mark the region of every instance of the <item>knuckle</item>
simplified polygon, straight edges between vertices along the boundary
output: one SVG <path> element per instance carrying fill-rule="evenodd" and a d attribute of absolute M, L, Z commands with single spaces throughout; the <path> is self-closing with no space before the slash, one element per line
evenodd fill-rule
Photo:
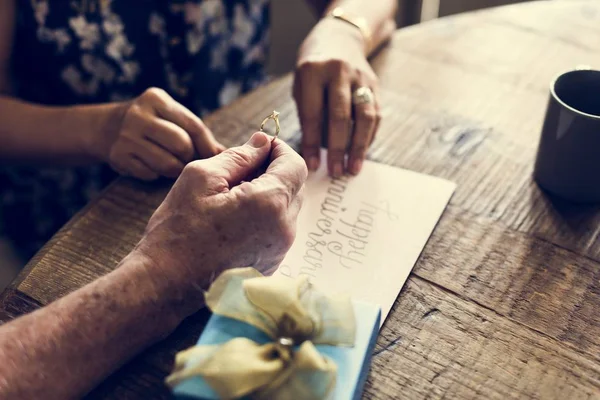
<path fill-rule="evenodd" d="M 285 214 L 287 210 L 289 202 L 289 195 L 283 190 L 277 190 L 277 192 L 270 196 L 267 200 L 265 206 L 265 210 L 271 215 L 277 216 L 278 218 L 282 218 Z"/>
<path fill-rule="evenodd" d="M 299 154 L 295 154 L 292 162 L 295 175 L 293 179 L 294 184 L 292 185 L 295 192 L 291 193 L 292 197 L 297 195 L 298 191 L 303 187 L 307 179 L 308 175 L 308 170 L 307 165 L 303 158 Z"/>
<path fill-rule="evenodd" d="M 373 70 L 369 70 L 365 71 L 364 70 L 360 72 L 361 76 L 363 76 L 365 81 L 369 83 L 369 86 L 373 88 L 374 89 L 378 89 L 379 83 L 379 79 Z"/>
<path fill-rule="evenodd" d="M 261 208 L 261 202 L 262 204 L 261 196 L 257 194 L 255 188 L 248 182 L 243 182 L 239 187 L 239 194 L 236 198 L 236 201 L 240 210 L 247 210 L 248 215 L 256 216 Z"/>
<path fill-rule="evenodd" d="M 273 233 L 277 234 L 277 237 L 280 242 L 282 247 L 289 249 L 293 244 L 295 237 L 295 225 L 293 221 L 290 221 L 290 218 L 286 215 L 282 215 L 278 218 L 273 220 L 274 224 Z"/>
<path fill-rule="evenodd" d="M 144 111 L 140 104 L 134 101 L 127 108 L 123 115 L 123 121 L 122 126 L 128 126 L 137 125 L 144 115 Z"/>
<path fill-rule="evenodd" d="M 346 61 L 341 59 L 331 59 L 327 61 L 327 66 L 330 71 L 337 73 L 345 73 L 350 72 L 351 68 L 350 64 Z"/>
<path fill-rule="evenodd" d="M 280 221 L 286 217 L 288 206 L 288 195 L 283 194 L 275 197 L 271 200 L 269 209 L 272 213 L 272 215 L 276 215 L 279 221 Z"/>
<path fill-rule="evenodd" d="M 329 115 L 329 119 L 333 122 L 349 122 L 351 118 L 351 112 L 347 107 L 341 106 L 335 106 L 330 108 Z"/>
<path fill-rule="evenodd" d="M 298 192 L 296 196 L 297 200 L 301 206 L 304 202 L 304 201 L 306 194 L 305 195 L 306 190 L 306 186 L 307 185 L 303 184 Z"/>
<path fill-rule="evenodd" d="M 368 108 L 363 108 L 360 112 L 360 116 L 365 120 L 372 123 L 377 121 L 378 115 L 377 111 L 370 107 Z"/>
<path fill-rule="evenodd" d="M 248 165 L 252 163 L 252 159 L 250 155 L 243 151 L 239 148 L 231 148 L 224 151 L 222 155 L 228 158 L 237 166 L 244 166 Z"/>
<path fill-rule="evenodd" d="M 299 168 L 299 172 L 300 182 L 302 182 L 301 188 L 303 188 L 308 176 L 308 170 L 306 162 L 301 158 L 300 157 Z"/>
<path fill-rule="evenodd" d="M 177 155 L 182 157 L 186 160 L 190 160 L 193 156 L 194 149 L 191 143 L 187 143 L 183 141 L 174 141 L 172 145 L 173 146 L 173 150 L 176 154 Z"/>
<path fill-rule="evenodd" d="M 268 197 L 269 201 L 268 210 L 275 215 L 282 217 L 287 213 L 289 206 L 293 200 L 293 196 L 288 189 L 286 185 L 279 183 L 272 191 Z"/>
<path fill-rule="evenodd" d="M 337 121 L 350 121 L 352 113 L 351 106 L 351 102 L 349 97 L 347 93 L 341 91 L 337 91 L 330 94 L 331 98 L 329 103 L 328 112 L 328 116 L 330 120 Z"/>
<path fill-rule="evenodd" d="M 261 191 L 249 190 L 241 199 L 242 203 L 240 208 L 245 209 L 258 221 L 265 221 L 268 227 L 265 228 L 268 235 L 274 238 L 279 247 L 283 247 L 287 249 L 293 244 L 295 237 L 295 229 L 294 222 L 289 218 L 288 211 L 291 197 L 288 191 L 282 186 L 277 185 L 267 190 L 259 190 Z"/>
<path fill-rule="evenodd" d="M 166 91 L 164 89 L 156 87 L 151 87 L 147 89 L 146 89 L 142 95 L 148 97 L 162 97 L 166 95 Z"/>
<path fill-rule="evenodd" d="M 212 193 L 222 193 L 228 189 L 227 181 L 219 177 L 219 174 L 210 165 L 206 160 L 197 160 L 189 163 L 184 166 L 179 175 L 180 179 L 184 179 L 190 182 L 191 187 L 196 188 L 202 191 L 209 191 Z"/>
<path fill-rule="evenodd" d="M 206 167 L 205 163 L 200 160 L 194 161 L 189 163 L 185 166 L 183 170 L 182 175 L 194 177 L 196 179 L 206 179 L 210 175 L 210 171 Z"/>
<path fill-rule="evenodd" d="M 358 82 L 363 82 L 368 84 L 366 85 L 372 87 L 371 82 L 371 78 L 369 72 L 361 69 L 356 69 L 354 74 Z"/>
<path fill-rule="evenodd" d="M 279 196 L 275 196 L 271 193 L 264 191 L 248 197 L 247 200 L 248 205 L 254 215 L 259 216 L 261 220 L 272 221 L 278 220 L 282 216 L 284 211 L 282 202 Z"/>
<path fill-rule="evenodd" d="M 295 238 L 295 224 L 289 223 L 290 222 L 281 221 L 280 228 L 279 236 L 283 247 L 287 249 L 291 248 L 294 242 Z"/>
<path fill-rule="evenodd" d="M 304 60 L 300 62 L 299 62 L 296 67 L 297 73 L 298 75 L 303 76 L 305 75 L 314 73 L 315 70 L 323 67 L 323 62 L 314 60 Z"/>
<path fill-rule="evenodd" d="M 151 102 L 152 103 L 163 102 L 166 96 L 168 96 L 168 95 L 165 90 L 155 87 L 147 88 L 141 95 L 139 100 Z"/>

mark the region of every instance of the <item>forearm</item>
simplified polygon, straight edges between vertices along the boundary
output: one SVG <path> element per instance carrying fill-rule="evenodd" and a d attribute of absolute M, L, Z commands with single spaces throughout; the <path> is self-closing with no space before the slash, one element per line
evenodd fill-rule
<path fill-rule="evenodd" d="M 374 2 L 373 0 L 307 0 L 320 17 L 326 16 L 337 7 L 342 7 L 347 14 L 358 16 L 364 18 L 369 28 L 371 35 L 370 41 L 365 46 L 367 55 L 371 53 L 391 37 L 396 28 L 395 17 L 397 12 L 398 0 L 378 0 Z"/>
<path fill-rule="evenodd" d="M 101 149 L 98 148 L 98 139 L 103 135 L 109 135 L 113 129 L 114 124 L 118 122 L 120 104 L 107 104 L 86 106 L 52 107 L 36 105 L 0 95 L 0 163 L 17 163 L 67 165 L 82 165 L 100 162 Z"/>
<path fill-rule="evenodd" d="M 148 259 L 136 254 L 128 256 L 115 271 L 46 307 L 0 327 L 0 399 L 64 399 L 81 397 L 115 369 L 146 347 L 168 335 L 190 311 L 179 306 L 182 294 L 172 290 L 167 279 L 159 279 L 150 275 L 147 268 Z"/>

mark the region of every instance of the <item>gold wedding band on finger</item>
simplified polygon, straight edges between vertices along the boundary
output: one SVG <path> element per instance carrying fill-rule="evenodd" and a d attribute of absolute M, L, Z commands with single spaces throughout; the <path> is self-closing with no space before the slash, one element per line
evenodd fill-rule
<path fill-rule="evenodd" d="M 353 92 L 352 97 L 352 103 L 355 105 L 373 104 L 374 100 L 374 94 L 371 88 L 364 86 L 358 88 Z"/>
<path fill-rule="evenodd" d="M 273 120 L 275 124 L 276 129 L 274 138 L 273 139 L 277 138 L 280 132 L 280 128 L 279 117 L 280 113 L 274 110 L 272 113 L 263 120 L 260 126 L 260 131 L 264 133 L 264 127 L 269 120 Z"/>

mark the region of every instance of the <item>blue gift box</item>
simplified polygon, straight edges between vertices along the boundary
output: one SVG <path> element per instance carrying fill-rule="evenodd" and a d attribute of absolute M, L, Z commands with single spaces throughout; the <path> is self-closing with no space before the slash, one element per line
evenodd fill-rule
<path fill-rule="evenodd" d="M 337 365 L 337 372 L 336 387 L 329 398 L 333 400 L 341 400 L 360 399 L 369 369 L 371 357 L 380 325 L 381 311 L 379 306 L 361 302 L 353 301 L 356 323 L 356 339 L 354 347 L 348 347 L 325 345 L 316 345 L 317 350 L 334 361 Z M 267 335 L 255 327 L 240 321 L 219 315 L 213 314 L 209 320 L 197 344 L 202 345 L 211 345 L 222 344 L 236 337 L 244 337 L 252 340 L 260 344 L 264 344 L 273 341 Z M 218 399 L 217 395 L 201 377 L 192 377 L 182 382 L 172 390 L 176 398 L 182 400 L 211 400 Z"/>

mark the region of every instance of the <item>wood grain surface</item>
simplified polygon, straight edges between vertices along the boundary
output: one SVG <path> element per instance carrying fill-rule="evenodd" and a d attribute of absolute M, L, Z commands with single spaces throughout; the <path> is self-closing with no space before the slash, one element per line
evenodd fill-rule
<path fill-rule="evenodd" d="M 532 182 L 531 173 L 550 82 L 555 75 L 579 64 L 600 66 L 600 2 L 577 0 L 560 2 L 540 1 L 439 19 L 402 30 L 372 62 L 382 80 L 383 126 L 368 156 L 372 160 L 450 179 L 459 186 L 380 333 L 365 393 L 368 399 L 453 399 L 476 398 L 587 399 L 600 398 L 600 207 L 574 205 L 546 195 Z M 168 190 L 169 183 L 146 185 L 123 179 L 116 182 L 96 201 L 79 214 L 33 259 L 1 300 L 0 320 L 7 320 L 44 305 L 110 271 L 138 240 L 147 220 Z M 169 398 L 161 380 L 170 370 L 175 352 L 194 343 L 208 317 L 203 311 L 186 321 L 171 337 L 137 357 L 90 394 L 91 399 Z M 226 145 L 243 143 L 273 108 L 281 112 L 285 140 L 298 145 L 299 126 L 290 93 L 291 80 L 288 75 L 211 115 L 206 121 Z"/>

